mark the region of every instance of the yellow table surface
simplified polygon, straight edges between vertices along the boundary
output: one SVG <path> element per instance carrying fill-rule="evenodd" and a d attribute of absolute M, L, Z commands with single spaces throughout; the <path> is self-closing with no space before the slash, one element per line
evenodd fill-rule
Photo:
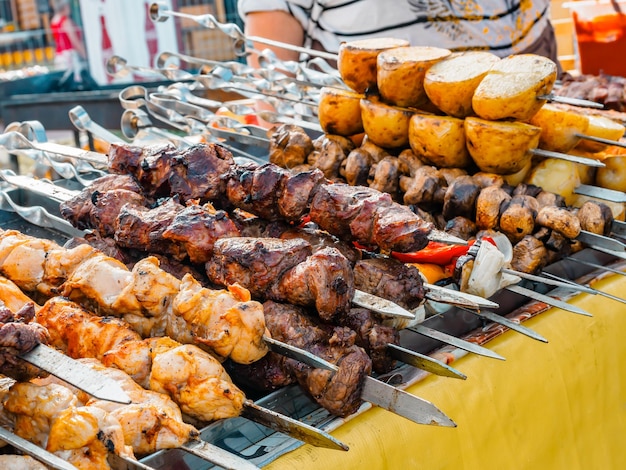
<path fill-rule="evenodd" d="M 457 423 L 456 429 L 419 425 L 379 408 L 372 408 L 331 433 L 351 448 L 346 452 L 323 449 L 305 445 L 281 457 L 266 467 L 271 470 L 288 469 L 456 469 L 528 469 L 626 469 L 626 305 L 603 296 L 582 294 L 568 301 L 594 314 L 591 318 L 552 308 L 522 323 L 545 337 L 549 343 L 542 343 L 512 331 L 508 331 L 487 343 L 487 347 L 505 357 L 505 362 L 469 354 L 454 362 L 453 366 L 468 376 L 467 380 L 430 376 L 408 388 L 410 392 L 432 402 Z M 620 297 L 626 297 L 626 277 L 615 275 L 594 283 L 593 287 Z"/>

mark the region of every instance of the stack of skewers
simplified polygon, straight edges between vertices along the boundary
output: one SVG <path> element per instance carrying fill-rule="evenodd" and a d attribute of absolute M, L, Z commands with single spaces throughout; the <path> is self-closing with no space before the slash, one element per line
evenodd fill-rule
<path fill-rule="evenodd" d="M 60 446 L 56 438 L 76 431 L 75 423 L 86 420 L 95 426 L 100 457 L 112 452 L 126 459 L 156 451 L 156 446 L 189 448 L 199 424 L 239 414 L 253 407 L 219 362 L 223 363 L 240 387 L 268 391 L 296 382 L 320 405 L 334 415 L 347 417 L 358 410 L 374 383 L 370 374 L 391 372 L 400 353 L 399 331 L 408 326 L 419 331 L 419 310 L 426 298 L 439 292 L 434 282 L 448 279 L 466 292 L 488 298 L 524 274 L 537 274 L 549 264 L 615 231 L 622 213 L 596 200 L 572 210 L 563 196 L 528 183 L 512 185 L 521 169 L 526 169 L 536 144 L 524 142 L 518 155 L 523 162 L 505 168 L 492 162 L 482 169 L 472 144 L 464 155 L 434 155 L 418 131 L 439 126 L 440 115 L 402 111 L 408 122 L 403 142 L 378 140 L 372 126 L 363 145 L 356 147 L 352 130 L 345 137 L 324 136 L 316 146 L 304 130 L 285 126 L 272 135 L 268 156 L 288 169 L 271 164 L 235 163 L 230 153 L 220 145 L 198 144 L 183 150 L 168 144 L 155 146 L 112 145 L 106 159 L 108 175 L 61 201 L 61 214 L 78 229 L 90 232 L 65 247 L 6 229 L 0 235 L 0 272 L 20 288 L 6 292 L 26 292 L 43 307 L 17 294 L 6 294 L 5 304 L 18 297 L 15 313 L 24 305 L 31 309 L 37 325 L 45 326 L 52 345 L 98 371 L 122 382 L 135 403 L 162 403 L 156 408 L 173 411 L 150 414 L 142 404 L 142 416 L 171 433 L 168 438 L 155 434 L 146 442 L 146 427 L 134 438 L 129 423 L 144 423 L 133 410 L 112 406 L 49 381 L 13 385 L 4 402 L 14 421 L 14 431 L 81 466 L 80 456 L 96 454 L 91 447 L 74 452 Z M 355 304 L 360 291 L 394 301 L 410 313 L 404 318 L 393 318 Z M 40 428 L 29 428 L 39 409 L 21 406 L 22 399 L 34 395 L 55 397 L 64 404 L 45 415 Z M 381 89 L 382 100 L 360 96 L 368 87 L 351 91 L 365 111 L 374 110 L 373 126 L 380 129 L 381 109 L 397 111 Z M 267 350 L 275 339 L 317 355 L 317 366 Z M 536 116 L 550 91 L 551 73 L 545 73 L 530 93 Z M 545 127 L 515 122 L 515 129 L 534 127 L 531 138 L 538 142 Z M 331 126 L 320 105 L 320 121 L 328 130 L 342 127 L 336 119 Z M 451 425 L 447 416 L 432 414 L 433 423 Z M 293 168 L 293 154 L 311 166 Z M 364 160 L 350 157 L 357 148 L 367 152 Z M 509 121 L 499 121 L 490 128 L 507 128 Z M 437 51 L 441 62 L 448 60 L 446 52 Z M 159 395 L 139 398 L 149 390 Z M 511 116 L 489 116 L 490 121 Z M 121 422 L 118 429 L 109 414 Z M 287 148 L 283 142 L 299 142 Z"/>

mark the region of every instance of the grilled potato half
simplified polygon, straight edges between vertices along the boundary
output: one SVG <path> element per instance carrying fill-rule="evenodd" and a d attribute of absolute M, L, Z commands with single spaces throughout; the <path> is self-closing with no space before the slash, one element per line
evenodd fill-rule
<path fill-rule="evenodd" d="M 479 117 L 490 120 L 512 119 L 527 121 L 542 107 L 545 101 L 539 97 L 550 93 L 557 78 L 557 66 L 553 61 L 545 57 L 533 54 L 521 54 L 509 56 L 495 63 L 476 88 L 472 100 L 472 108 Z"/>
<path fill-rule="evenodd" d="M 557 152 L 566 153 L 573 149 L 581 140 L 581 135 L 585 134 L 589 125 L 589 120 L 587 116 L 549 104 L 545 104 L 530 120 L 529 123 L 541 128 L 541 135 L 539 143 L 539 147 L 546 150 Z"/>
<path fill-rule="evenodd" d="M 466 146 L 464 123 L 462 119 L 452 117 L 417 113 L 412 116 L 409 123 L 409 144 L 414 153 L 430 164 L 440 168 L 465 168 L 472 162 Z"/>
<path fill-rule="evenodd" d="M 451 54 L 450 50 L 442 48 L 419 46 L 388 49 L 380 53 L 377 58 L 377 83 L 379 92 L 385 102 L 390 104 L 403 107 L 417 107 L 424 103 L 427 99 L 424 87 L 424 77 L 430 67 Z"/>
<path fill-rule="evenodd" d="M 425 92 L 430 100 L 438 109 L 451 116 L 459 118 L 463 118 L 473 114 L 472 99 L 478 85 L 493 66 L 500 58 L 492 53 L 484 51 L 469 51 L 461 53 L 454 54 L 436 63 L 427 70 L 424 79 L 424 86 Z"/>
<path fill-rule="evenodd" d="M 364 97 L 360 94 L 349 90 L 344 90 L 337 88 L 325 87 L 320 90 L 320 96 L 318 108 L 318 116 L 321 127 L 325 133 L 344 136 L 351 136 L 363 132 L 363 124 L 361 116 L 360 100 Z"/>
<path fill-rule="evenodd" d="M 622 124 L 604 116 L 589 115 L 588 118 L 588 126 L 585 134 L 592 137 L 595 137 L 612 141 L 617 141 L 622 138 L 626 130 L 626 128 Z M 583 138 L 580 141 L 577 146 L 578 149 L 595 153 L 603 151 L 609 146 L 606 144 Z"/>
<path fill-rule="evenodd" d="M 531 150 L 538 146 L 541 130 L 540 128 L 523 122 L 499 121 L 491 121 L 468 116 L 465 120 L 465 135 L 469 154 L 481 171 L 505 175 L 516 173 L 525 168 L 532 157 Z"/>
<path fill-rule="evenodd" d="M 397 148 L 409 146 L 409 121 L 414 112 L 408 109 L 391 106 L 376 100 L 361 99 L 360 103 L 361 109 L 361 115 L 364 129 L 369 141 L 383 148 Z"/>
<path fill-rule="evenodd" d="M 399 47 L 409 47 L 409 42 L 403 39 L 391 38 L 372 38 L 368 39 L 351 41 L 343 43 L 339 46 L 337 68 L 342 79 L 350 88 L 359 93 L 363 93 L 369 88 L 376 86 L 377 82 L 377 57 L 383 50 Z"/>

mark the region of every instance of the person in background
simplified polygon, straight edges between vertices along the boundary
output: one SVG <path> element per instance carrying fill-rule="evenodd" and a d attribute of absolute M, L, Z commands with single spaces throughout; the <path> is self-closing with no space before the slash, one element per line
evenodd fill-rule
<path fill-rule="evenodd" d="M 299 46 L 336 53 L 342 42 L 375 37 L 391 37 L 408 40 L 413 46 L 429 46 L 445 48 L 455 51 L 474 50 L 487 50 L 501 57 L 519 53 L 533 53 L 545 56 L 556 62 L 560 72 L 555 34 L 550 21 L 549 0 L 507 0 L 392 0 L 238 0 L 238 11 L 244 22 L 246 35 L 263 37 Z M 271 48 L 281 60 L 299 60 L 299 53 L 284 49 Z M 248 57 L 250 65 L 258 65 L 256 57 L 252 55 Z M 258 50 L 269 47 L 257 43 Z"/>
<path fill-rule="evenodd" d="M 70 0 L 53 0 L 52 3 L 54 14 L 50 22 L 50 26 L 56 47 L 54 64 L 57 69 L 66 71 L 60 82 L 64 87 L 72 89 L 80 89 L 85 87 L 85 77 L 87 76 L 86 53 L 85 47 L 79 27 L 75 24 L 71 17 L 71 9 Z"/>

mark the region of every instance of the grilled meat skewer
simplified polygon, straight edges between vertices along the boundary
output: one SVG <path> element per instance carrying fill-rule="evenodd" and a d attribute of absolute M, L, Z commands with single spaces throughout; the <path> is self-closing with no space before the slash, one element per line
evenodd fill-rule
<path fill-rule="evenodd" d="M 87 245 L 80 245 L 68 251 L 52 241 L 34 238 L 15 231 L 1 231 L 0 236 L 0 272 L 17 283 L 22 290 L 40 295 L 46 298 L 61 294 L 93 306 L 101 313 L 122 316 L 145 337 L 168 335 L 183 343 L 194 343 L 206 348 L 219 357 L 230 357 L 235 361 L 251 362 L 263 356 L 268 351 L 263 339 L 265 327 L 261 303 L 251 301 L 249 292 L 239 286 L 230 286 L 228 290 L 213 290 L 202 287 L 191 275 L 185 275 L 181 281 L 160 269 L 156 258 L 146 258 L 135 264 L 132 271 L 120 262 L 107 256 Z"/>
<path fill-rule="evenodd" d="M 379 247 L 383 250 L 414 251 L 426 246 L 432 226 L 420 218 L 408 208 L 394 203 L 388 195 L 371 189 L 328 183 L 320 170 L 294 174 L 273 164 L 236 166 L 230 154 L 217 146 L 199 145 L 181 152 L 170 146 L 158 147 L 137 147 L 113 144 L 109 154 L 109 169 L 111 173 L 133 175 L 149 197 L 162 197 L 176 194 L 184 201 L 191 199 L 218 201 L 238 207 L 268 220 L 280 219 L 297 222 L 307 214 L 324 229 L 340 237 L 347 236 L 361 244 Z"/>

